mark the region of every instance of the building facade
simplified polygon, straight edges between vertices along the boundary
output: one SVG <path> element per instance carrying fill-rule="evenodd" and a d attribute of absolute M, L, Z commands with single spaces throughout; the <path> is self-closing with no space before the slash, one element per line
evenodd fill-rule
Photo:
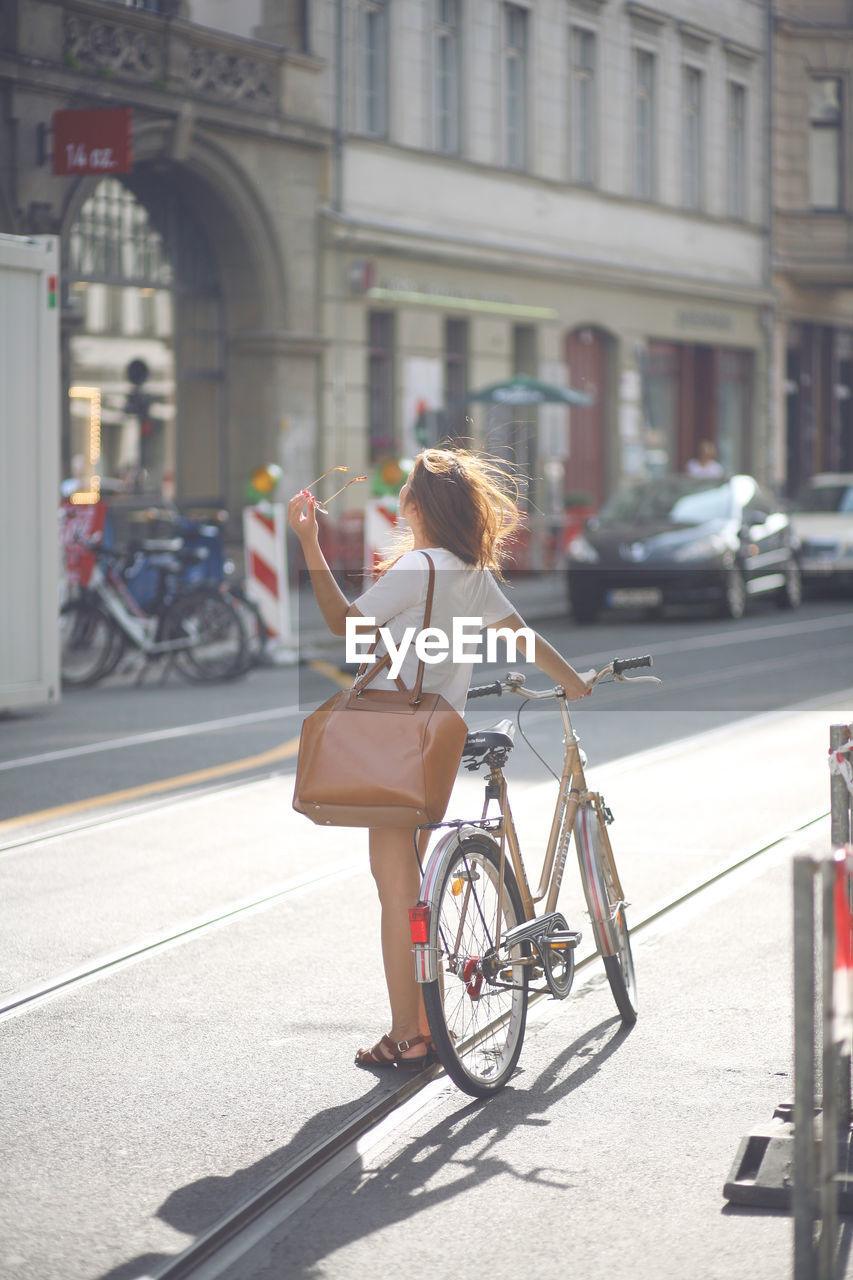
<path fill-rule="evenodd" d="M 137 6 L 94 0 L 1 0 L 0 16 L 0 233 L 59 233 L 62 244 L 62 355 L 66 391 L 95 386 L 100 394 L 101 467 L 104 475 L 197 505 L 239 507 L 249 472 L 291 450 L 310 467 L 316 452 L 316 402 L 322 344 L 317 314 L 315 213 L 326 175 L 329 130 L 316 113 L 319 61 L 304 51 L 304 34 L 279 6 L 157 2 Z M 128 175 L 53 175 L 54 112 L 131 107 L 133 167 Z M 91 401 L 73 393 L 64 404 L 63 459 L 67 474 L 85 465 L 92 427 Z M 217 30 L 227 17 L 240 23 L 239 31 Z"/>
<path fill-rule="evenodd" d="M 792 496 L 810 475 L 821 470 L 853 470 L 853 189 L 850 160 L 851 91 L 853 87 L 853 11 L 847 0 L 777 0 L 774 9 L 774 283 L 778 299 L 777 362 L 780 373 L 777 388 L 778 449 L 783 458 L 787 487 Z"/>
<path fill-rule="evenodd" d="M 783 473 L 773 423 L 773 301 L 768 244 L 769 7 L 764 0 L 657 0 L 245 0 L 238 5 L 218 0 L 0 0 L 0 232 L 57 232 L 63 243 L 63 351 L 66 387 L 100 385 L 104 467 L 131 476 L 134 468 L 183 502 L 240 504 L 247 475 L 263 462 L 278 461 L 295 487 L 334 464 L 372 472 L 445 432 L 505 451 L 531 476 L 531 501 L 552 515 L 574 501 L 598 502 L 625 478 L 682 467 L 702 437 L 715 439 L 724 463 L 775 480 Z M 55 110 L 131 106 L 135 167 L 127 176 L 53 176 L 50 126 Z M 591 408 L 476 408 L 466 395 L 518 372 L 592 392 Z M 85 448 L 87 401 L 71 396 L 65 408 L 65 466 Z"/>
<path fill-rule="evenodd" d="M 461 394 L 522 371 L 594 393 L 589 409 L 540 409 L 536 415 L 458 408 L 450 414 L 453 429 L 508 450 L 537 480 L 535 504 L 546 511 L 579 494 L 596 503 L 626 477 L 682 467 L 702 437 L 714 438 L 726 466 L 768 473 L 772 310 L 767 249 L 768 7 L 742 0 L 709 5 L 673 0 L 655 6 L 622 0 L 481 0 L 318 0 L 312 34 L 335 124 L 331 198 L 320 216 L 322 324 L 326 339 L 322 402 L 324 461 L 367 467 L 388 452 L 411 453 L 422 407 L 459 406 Z"/>

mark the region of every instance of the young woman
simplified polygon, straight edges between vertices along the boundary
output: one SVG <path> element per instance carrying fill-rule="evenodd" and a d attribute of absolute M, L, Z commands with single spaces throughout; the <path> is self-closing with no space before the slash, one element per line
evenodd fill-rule
<path fill-rule="evenodd" d="M 541 636 L 529 630 L 498 586 L 490 570 L 499 570 L 504 546 L 517 525 L 517 510 L 506 472 L 496 463 L 468 451 L 430 448 L 418 456 L 400 493 L 399 513 L 409 526 L 408 547 L 352 605 L 341 592 L 320 549 L 314 500 L 303 491 L 289 502 L 288 522 L 299 538 L 320 610 L 333 635 L 345 635 L 347 617 L 374 617 L 378 626 L 387 626 L 397 645 L 406 627 L 421 627 L 429 572 L 425 556 L 417 553 L 426 549 L 435 565 L 436 579 L 431 625 L 452 636 L 453 618 L 480 619 L 483 627 L 519 632 L 518 649 L 573 699 L 585 696 L 590 688 L 567 661 Z M 408 910 L 419 899 L 420 877 L 410 828 L 383 828 L 369 831 L 370 864 L 380 898 L 382 951 L 391 1011 L 391 1029 L 371 1049 L 358 1050 L 355 1061 L 361 1067 L 422 1068 L 430 1054 L 429 1035 L 419 987 L 414 976 Z M 462 714 L 475 663 L 453 661 L 451 657 L 425 667 L 423 690 L 440 693 Z M 418 661 L 411 644 L 399 675 L 411 687 Z"/>

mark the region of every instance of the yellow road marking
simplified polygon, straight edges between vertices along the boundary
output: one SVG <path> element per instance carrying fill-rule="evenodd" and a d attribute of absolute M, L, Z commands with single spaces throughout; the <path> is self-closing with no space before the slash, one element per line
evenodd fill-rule
<path fill-rule="evenodd" d="M 188 786 L 271 764 L 293 757 L 298 753 L 299 736 L 265 752 L 238 760 L 161 780 L 147 783 L 13 818 L 0 822 L 0 835 L 20 827 L 62 818 L 90 810 Z"/>
<path fill-rule="evenodd" d="M 315 660 L 311 660 L 308 664 L 312 669 L 325 676 L 342 689 L 351 689 L 353 681 L 353 676 L 348 676 L 332 663 L 321 659 Z"/>

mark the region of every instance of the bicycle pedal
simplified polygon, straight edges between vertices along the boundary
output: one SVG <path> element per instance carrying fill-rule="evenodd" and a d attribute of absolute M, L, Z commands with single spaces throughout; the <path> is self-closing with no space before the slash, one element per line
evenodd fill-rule
<path fill-rule="evenodd" d="M 582 934 L 578 931 L 569 931 L 565 932 L 556 932 L 552 934 L 542 935 L 538 941 L 549 946 L 553 949 L 558 949 L 563 950 L 576 948 L 580 943 L 582 939 Z"/>

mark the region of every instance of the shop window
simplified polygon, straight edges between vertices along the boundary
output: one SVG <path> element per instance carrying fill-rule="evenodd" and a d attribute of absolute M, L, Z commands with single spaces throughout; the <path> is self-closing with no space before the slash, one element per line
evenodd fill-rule
<path fill-rule="evenodd" d="M 743 84 L 730 80 L 727 85 L 727 211 L 730 218 L 743 219 L 746 215 L 746 89 Z"/>
<path fill-rule="evenodd" d="M 381 0 L 372 0 L 360 6 L 358 14 L 359 33 L 358 48 L 358 59 L 359 123 L 363 133 L 376 137 L 384 137 L 387 133 L 388 109 L 388 5 Z"/>
<path fill-rule="evenodd" d="M 572 180 L 577 183 L 592 184 L 595 180 L 596 133 L 597 129 L 595 92 L 596 88 L 596 38 L 594 33 L 580 28 L 573 28 L 571 35 L 572 60 L 571 71 L 571 117 L 570 124 L 571 158 L 570 170 Z"/>
<path fill-rule="evenodd" d="M 385 456 L 393 456 L 395 449 L 393 398 L 394 319 L 393 313 L 381 311 L 370 311 L 368 317 L 368 422 L 370 457 L 372 463 Z"/>
<path fill-rule="evenodd" d="M 653 53 L 640 49 L 634 49 L 634 90 L 633 97 L 634 119 L 634 195 L 642 199 L 649 200 L 653 198 L 655 182 L 655 57 Z"/>
<path fill-rule="evenodd" d="M 691 210 L 699 210 L 702 204 L 703 140 L 703 73 L 697 68 L 687 65 L 683 69 L 682 92 L 682 198 L 684 207 Z"/>
<path fill-rule="evenodd" d="M 99 182 L 81 208 L 68 233 L 65 276 L 69 305 L 80 317 L 69 339 L 70 383 L 101 388 L 101 438 L 104 475 L 156 494 L 164 485 L 182 496 L 223 505 L 227 464 L 225 444 L 225 321 L 217 268 L 207 238 L 189 208 L 162 177 L 140 166 L 130 186 L 110 177 Z M 62 444 L 66 467 L 81 449 L 78 399 L 71 400 Z M 134 384 L 128 371 L 134 361 L 146 371 L 142 383 Z"/>
<path fill-rule="evenodd" d="M 504 4 L 503 9 L 503 52 L 502 56 L 504 120 L 503 139 L 504 160 L 508 167 L 521 170 L 526 162 L 527 118 L 527 80 L 528 13 L 525 9 L 513 4 Z"/>
<path fill-rule="evenodd" d="M 751 352 L 741 350 L 721 349 L 718 354 L 717 407 L 717 446 L 720 460 L 727 473 L 735 473 L 743 469 L 751 443 L 751 413 L 753 370 L 753 357 Z"/>
<path fill-rule="evenodd" d="M 433 39 L 434 110 L 434 135 L 436 150 L 448 154 L 455 154 L 460 148 L 460 43 L 459 0 L 433 0 L 435 20 Z"/>
<path fill-rule="evenodd" d="M 834 77 L 815 77 L 811 80 L 810 93 L 809 184 L 809 204 L 816 209 L 836 210 L 841 207 L 843 136 L 841 79 Z"/>

